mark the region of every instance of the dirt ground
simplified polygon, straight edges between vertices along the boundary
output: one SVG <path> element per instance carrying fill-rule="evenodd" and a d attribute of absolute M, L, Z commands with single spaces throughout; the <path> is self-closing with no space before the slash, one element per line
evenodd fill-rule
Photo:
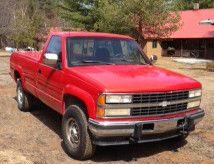
<path fill-rule="evenodd" d="M 38 107 L 29 113 L 23 113 L 18 110 L 15 99 L 15 83 L 13 82 L 8 74 L 9 70 L 9 57 L 0 57 L 0 140 L 0 163 L 7 164 L 5 163 L 28 164 L 32 163 L 39 164 L 57 164 L 61 163 L 65 164 L 72 163 L 92 163 L 96 162 L 105 163 L 122 163 L 126 162 L 139 163 L 201 163 L 205 164 L 214 163 L 214 82 L 214 72 L 207 72 L 204 65 L 191 66 L 183 64 L 174 63 L 171 58 L 163 58 L 158 61 L 157 65 L 189 76 L 200 81 L 203 85 L 203 95 L 201 107 L 205 109 L 206 115 L 202 122 L 197 126 L 195 131 L 182 143 L 176 143 L 172 141 L 167 141 L 155 143 L 142 144 L 134 146 L 124 146 L 98 147 L 96 154 L 92 159 L 83 162 L 77 161 L 69 157 L 63 150 L 60 128 L 61 122 L 61 117 L 51 110 L 46 107 Z M 0 51 L 0 56 L 4 55 Z"/>

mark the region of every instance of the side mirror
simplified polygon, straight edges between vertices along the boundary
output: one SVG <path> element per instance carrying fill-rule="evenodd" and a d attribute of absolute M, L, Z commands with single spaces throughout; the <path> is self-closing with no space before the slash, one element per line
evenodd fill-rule
<path fill-rule="evenodd" d="M 45 53 L 44 55 L 44 59 L 43 60 L 44 64 L 51 65 L 57 65 L 58 61 L 58 55 L 54 53 Z"/>
<path fill-rule="evenodd" d="M 159 58 L 155 55 L 153 55 L 150 57 L 150 61 L 153 63 L 155 63 L 158 59 Z"/>

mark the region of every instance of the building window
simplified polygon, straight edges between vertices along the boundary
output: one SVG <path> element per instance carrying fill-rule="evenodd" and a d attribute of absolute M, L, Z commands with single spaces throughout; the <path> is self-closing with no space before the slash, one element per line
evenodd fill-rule
<path fill-rule="evenodd" d="M 157 40 L 153 40 L 152 43 L 152 48 L 157 48 Z"/>
<path fill-rule="evenodd" d="M 207 41 L 207 48 L 209 49 L 213 49 L 214 47 L 214 40 L 210 40 L 212 39 L 208 40 Z"/>

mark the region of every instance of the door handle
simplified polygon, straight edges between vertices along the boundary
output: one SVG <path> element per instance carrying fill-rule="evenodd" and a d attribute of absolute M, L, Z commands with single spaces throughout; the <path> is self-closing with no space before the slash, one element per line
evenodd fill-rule
<path fill-rule="evenodd" d="M 39 69 L 38 72 L 40 75 L 42 73 L 41 69 Z"/>

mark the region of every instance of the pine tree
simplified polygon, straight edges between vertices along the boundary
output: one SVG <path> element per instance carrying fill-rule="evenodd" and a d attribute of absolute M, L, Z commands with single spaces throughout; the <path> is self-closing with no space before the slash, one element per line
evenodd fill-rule
<path fill-rule="evenodd" d="M 64 0 L 60 2 L 61 13 L 62 17 L 71 23 L 72 26 L 84 28 L 90 31 L 108 32 L 124 34 L 132 35 L 137 39 L 143 38 L 143 32 L 153 36 L 158 37 L 169 34 L 177 29 L 179 25 L 179 17 L 176 13 L 172 14 L 165 0 L 158 0 L 154 1 L 148 0 L 101 0 L 84 0 L 86 1 L 78 0 Z"/>

